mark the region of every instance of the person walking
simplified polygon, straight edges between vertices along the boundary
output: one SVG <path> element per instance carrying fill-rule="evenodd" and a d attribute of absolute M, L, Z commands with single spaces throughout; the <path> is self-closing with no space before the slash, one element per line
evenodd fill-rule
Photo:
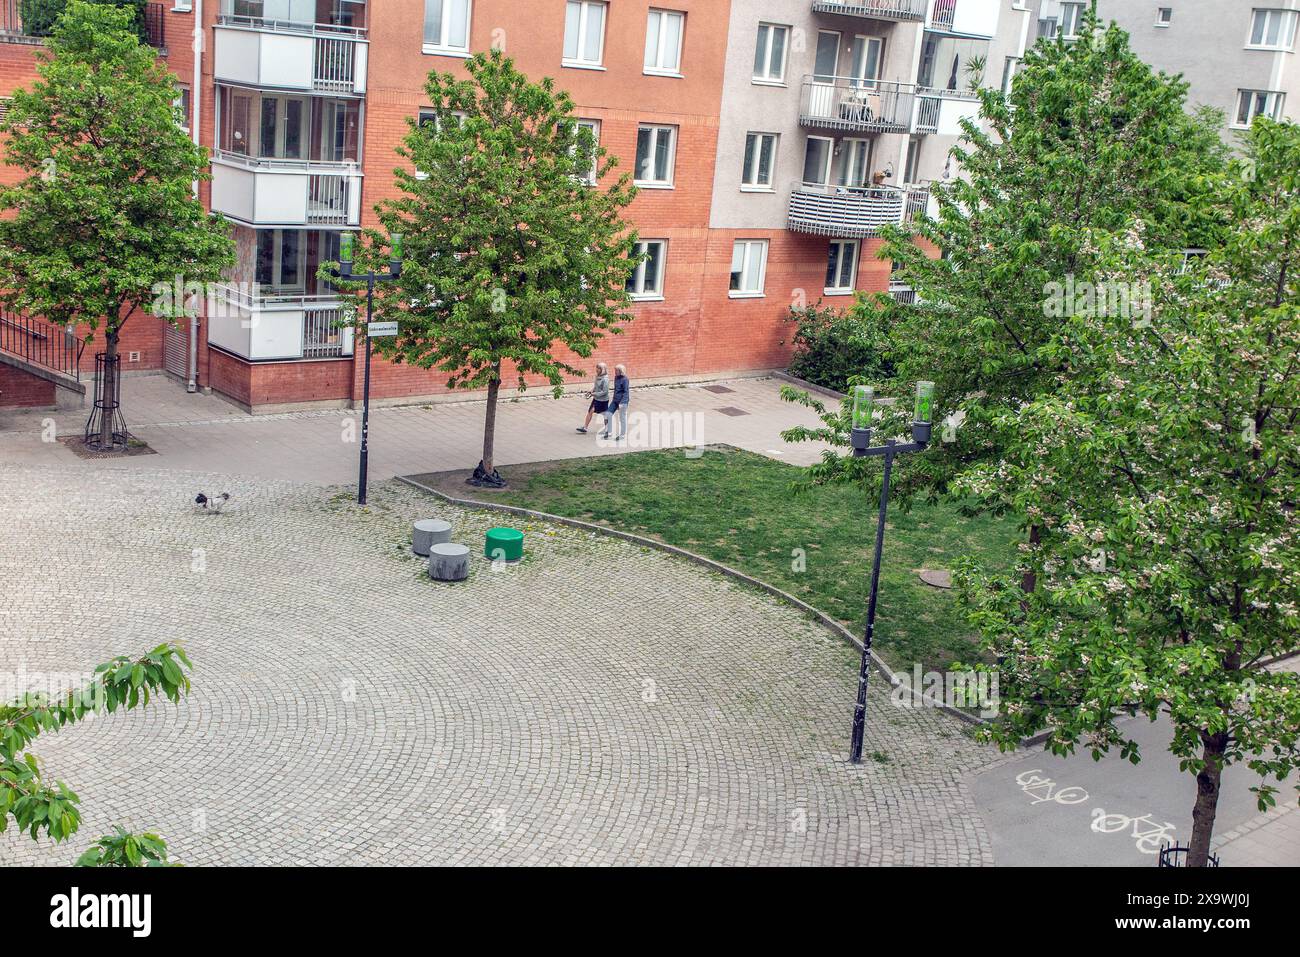
<path fill-rule="evenodd" d="M 630 394 L 630 382 L 624 365 L 620 364 L 615 367 L 615 374 L 611 413 L 617 412 L 619 424 L 619 432 L 615 441 L 625 440 L 627 434 L 627 419 Z"/>
<path fill-rule="evenodd" d="M 611 426 L 611 415 L 609 411 L 610 383 L 606 363 L 597 363 L 596 375 L 592 390 L 588 394 L 592 399 L 583 425 L 575 430 L 579 433 L 587 433 L 592 419 L 595 414 L 603 415 L 604 427 L 601 437 L 608 436 Z"/>

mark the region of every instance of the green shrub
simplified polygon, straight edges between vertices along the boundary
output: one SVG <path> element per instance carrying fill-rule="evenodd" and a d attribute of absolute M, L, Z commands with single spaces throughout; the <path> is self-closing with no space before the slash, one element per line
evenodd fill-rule
<path fill-rule="evenodd" d="M 787 321 L 797 324 L 792 340 L 794 350 L 788 368 L 790 374 L 819 386 L 841 392 L 847 392 L 850 377 L 865 377 L 872 380 L 886 379 L 893 374 L 884 331 L 884 315 L 877 306 L 869 302 L 860 303 L 847 312 L 824 306 L 820 302 L 800 309 L 792 308 Z"/>

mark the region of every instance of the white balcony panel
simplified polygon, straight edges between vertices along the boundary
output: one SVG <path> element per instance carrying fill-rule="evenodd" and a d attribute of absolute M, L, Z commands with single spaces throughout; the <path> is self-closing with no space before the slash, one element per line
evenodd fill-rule
<path fill-rule="evenodd" d="M 957 0 L 952 16 L 951 33 L 992 38 L 996 36 L 1000 10 L 1003 0 Z"/>
<path fill-rule="evenodd" d="M 238 309 L 234 305 L 221 301 L 218 309 L 210 310 L 207 319 L 208 343 L 240 357 L 248 358 L 251 351 L 253 321 L 251 311 Z"/>
<path fill-rule="evenodd" d="M 278 32 L 217 24 L 215 28 L 214 73 L 216 81 L 270 89 L 311 91 L 344 95 L 364 95 L 367 87 L 368 43 L 355 37 L 307 33 Z"/>
<path fill-rule="evenodd" d="M 943 136 L 960 136 L 963 132 L 960 125 L 961 120 L 967 118 L 976 119 L 979 114 L 979 102 L 972 99 L 943 97 L 940 101 L 939 118 L 937 126 L 937 134 Z"/>
<path fill-rule="evenodd" d="M 359 172 L 304 164 L 289 169 L 263 168 L 217 157 L 213 162 L 212 208 L 238 221 L 258 226 L 302 226 L 345 227 L 360 225 L 362 176 Z"/>

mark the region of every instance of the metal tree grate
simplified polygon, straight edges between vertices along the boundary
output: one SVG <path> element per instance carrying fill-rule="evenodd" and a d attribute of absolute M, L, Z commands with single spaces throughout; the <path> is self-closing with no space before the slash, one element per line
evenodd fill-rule
<path fill-rule="evenodd" d="M 120 356 L 109 357 L 104 353 L 97 353 L 95 363 L 94 400 L 85 431 L 85 444 L 88 449 L 99 452 L 125 451 L 128 446 L 129 435 L 120 407 L 121 384 L 120 365 Z M 104 442 L 106 421 L 108 425 L 109 442 Z"/>

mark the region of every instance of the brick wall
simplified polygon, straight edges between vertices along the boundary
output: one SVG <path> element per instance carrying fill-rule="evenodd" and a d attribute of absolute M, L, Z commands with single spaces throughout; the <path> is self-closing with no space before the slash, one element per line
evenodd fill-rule
<path fill-rule="evenodd" d="M 53 406 L 55 402 L 55 387 L 53 383 L 7 364 L 0 362 L 0 408 L 24 408 Z"/>

